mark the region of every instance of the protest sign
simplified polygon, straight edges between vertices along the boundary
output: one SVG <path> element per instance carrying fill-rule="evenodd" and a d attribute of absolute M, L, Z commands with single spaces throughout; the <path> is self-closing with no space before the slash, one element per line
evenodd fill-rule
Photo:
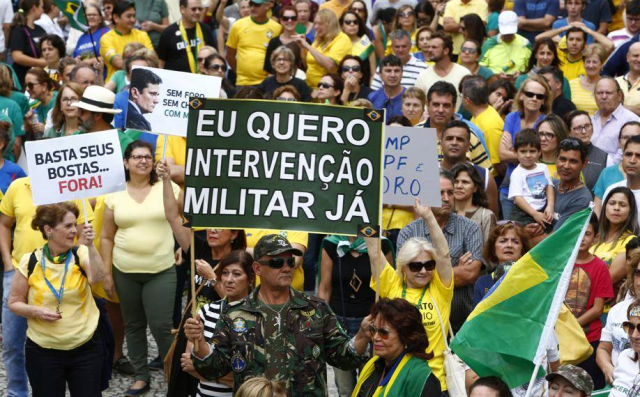
<path fill-rule="evenodd" d="M 337 234 L 355 235 L 359 224 L 380 224 L 381 208 L 382 153 L 384 118 L 382 111 L 332 106 L 273 101 L 197 99 L 192 100 L 189 120 L 185 172 L 185 215 L 195 227 L 246 228 L 265 228 Z"/>
<path fill-rule="evenodd" d="M 189 112 L 189 101 L 191 97 L 208 98 L 219 98 L 222 79 L 218 77 L 158 69 L 140 66 L 134 66 L 132 70 L 126 119 L 125 128 L 162 134 L 186 136 L 187 124 Z"/>
<path fill-rule="evenodd" d="M 439 179 L 439 167 L 438 163 L 436 129 L 428 128 L 416 128 L 391 126 L 386 128 L 385 137 L 384 157 L 383 202 L 389 205 L 414 205 L 415 198 L 419 198 L 422 205 L 433 207 L 441 207 L 441 201 Z"/>
<path fill-rule="evenodd" d="M 124 190 L 126 185 L 121 151 L 117 129 L 93 133 L 76 135 L 52 139 L 26 142 L 25 147 L 33 196 L 33 201 L 35 205 L 49 204 L 78 199 L 94 197 L 113 192 Z"/>

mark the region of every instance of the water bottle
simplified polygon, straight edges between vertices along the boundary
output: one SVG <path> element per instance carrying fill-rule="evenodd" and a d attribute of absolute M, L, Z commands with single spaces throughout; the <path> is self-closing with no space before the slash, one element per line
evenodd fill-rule
<path fill-rule="evenodd" d="M 33 112 L 31 118 L 31 124 L 34 125 L 40 123 L 39 119 L 36 112 Z M 34 140 L 39 140 L 43 138 L 44 133 L 42 132 L 33 132 Z"/>

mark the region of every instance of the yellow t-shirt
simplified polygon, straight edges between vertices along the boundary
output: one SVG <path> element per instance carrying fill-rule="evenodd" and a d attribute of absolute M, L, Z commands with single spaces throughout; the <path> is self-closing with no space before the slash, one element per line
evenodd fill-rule
<path fill-rule="evenodd" d="M 12 260 L 14 268 L 17 266 L 23 255 L 32 253 L 36 248 L 41 247 L 46 243 L 40 231 L 31 228 L 31 223 L 36 211 L 36 207 L 33 203 L 30 180 L 29 176 L 13 181 L 7 190 L 0 204 L 0 213 L 10 217 L 14 218 L 16 223 L 15 227 L 12 254 Z M 84 217 L 81 200 L 74 200 L 73 203 L 79 208 L 78 224 L 84 223 Z M 87 216 L 90 223 L 94 220 L 94 215 L 90 205 L 87 201 Z"/>
<path fill-rule="evenodd" d="M 594 115 L 598 108 L 595 99 L 593 91 L 588 90 L 584 89 L 580 83 L 580 78 L 576 78 L 569 81 L 569 84 L 571 91 L 572 102 L 575 104 L 577 109 L 588 112 L 590 115 Z"/>
<path fill-rule="evenodd" d="M 504 121 L 496 110 L 491 105 L 487 109 L 476 117 L 471 118 L 471 122 L 477 126 L 484 134 L 490 158 L 491 164 L 496 164 L 500 163 L 499 152 L 499 147 L 504 129 Z M 494 170 L 494 177 L 498 172 Z"/>
<path fill-rule="evenodd" d="M 177 136 L 171 135 L 165 136 L 167 135 L 159 134 L 156 143 L 155 161 L 162 159 L 164 141 L 166 136 L 168 137 L 167 144 L 166 157 L 174 160 L 175 164 L 184 166 L 186 161 L 186 154 L 187 144 L 186 137 Z"/>
<path fill-rule="evenodd" d="M 267 76 L 267 72 L 263 69 L 267 48 L 270 40 L 280 34 L 282 30 L 282 26 L 269 18 L 265 23 L 255 23 L 251 17 L 246 17 L 236 21 L 232 26 L 227 41 L 227 46 L 236 50 L 236 63 L 237 85 L 242 86 L 259 85 Z"/>
<path fill-rule="evenodd" d="M 464 16 L 471 14 L 477 14 L 486 25 L 489 13 L 488 4 L 486 0 L 472 0 L 465 4 L 460 0 L 451 0 L 446 3 L 443 17 L 446 18 L 448 17 L 453 18 L 456 23 L 460 23 L 460 19 Z M 453 41 L 453 54 L 458 55 L 460 52 L 460 48 L 464 42 L 464 38 L 461 33 L 456 32 L 456 33 L 451 34 Z"/>
<path fill-rule="evenodd" d="M 99 253 L 100 251 L 100 242 L 104 219 L 103 216 L 106 205 L 105 203 L 106 195 L 103 195 L 96 198 L 96 203 L 93 209 L 95 219 L 92 224 L 95 233 L 94 244 Z M 102 282 L 101 282 L 92 286 L 92 291 L 94 296 L 108 300 L 119 304 L 119 300 L 115 291 L 114 292 L 114 298 L 109 298 L 104 290 Z M 105 269 L 110 272 L 111 269 Z"/>
<path fill-rule="evenodd" d="M 440 381 L 442 390 L 447 390 L 444 370 L 444 358 L 443 354 L 445 347 L 442 330 L 437 312 L 434 307 L 432 299 L 434 300 L 445 323 L 445 331 L 448 332 L 449 321 L 454 290 L 453 275 L 449 286 L 444 286 L 436 270 L 434 271 L 432 280 L 429 284 L 420 305 L 419 310 L 422 316 L 423 322 L 429 341 L 429 346 L 426 351 L 434 356 L 428 363 L 434 374 Z M 394 268 L 387 263 L 380 276 L 380 297 L 389 299 L 402 298 L 403 281 Z M 405 299 L 412 304 L 417 305 L 424 289 L 416 288 L 407 288 Z M 375 278 L 371 277 L 370 287 L 375 291 L 376 287 Z"/>
<path fill-rule="evenodd" d="M 80 262 L 79 266 L 75 264 L 75 259 L 72 254 L 65 281 L 64 290 L 60 308 L 62 319 L 52 322 L 45 321 L 35 318 L 28 318 L 27 337 L 42 347 L 47 349 L 70 350 L 80 346 L 88 341 L 92 336 L 97 328 L 99 317 L 99 311 L 92 296 L 88 279 L 81 273 L 80 266 L 87 274 L 87 267 L 89 256 L 87 247 L 79 246 L 77 252 Z M 36 252 L 37 263 L 30 278 L 28 274 L 28 265 L 31 253 L 24 254 L 21 258 L 17 270 L 28 279 L 29 288 L 28 297 L 28 304 L 39 307 L 45 307 L 55 311 L 58 301 L 45 282 L 41 265 L 43 255 L 41 246 Z M 64 273 L 65 263 L 55 264 L 45 258 L 45 272 L 47 278 L 58 291 Z"/>
<path fill-rule="evenodd" d="M 608 268 L 611 266 L 613 260 L 621 253 L 626 253 L 626 246 L 630 240 L 636 236 L 629 233 L 625 233 L 613 244 L 600 244 L 599 246 L 595 245 L 591 247 L 590 252 L 605 262 Z M 605 303 L 604 313 L 608 313 L 615 302 L 615 294 L 614 299 Z M 621 282 L 614 284 L 614 293 L 617 294 Z"/>
<path fill-rule="evenodd" d="M 125 46 L 131 42 L 137 42 L 143 44 L 148 50 L 155 51 L 152 43 L 147 33 L 137 29 L 132 29 L 130 33 L 126 35 L 124 35 L 116 30 L 112 29 L 101 37 L 100 42 L 100 54 L 104 60 L 107 67 L 107 76 L 105 80 L 108 82 L 117 69 L 112 65 L 111 61 L 116 55 L 120 55 L 122 57 Z"/>
<path fill-rule="evenodd" d="M 616 79 L 618 82 L 624 94 L 624 106 L 631 107 L 640 105 L 640 79 L 636 79 L 635 83 L 633 85 L 628 79 L 628 74 L 626 75 L 617 77 Z"/>
<path fill-rule="evenodd" d="M 626 15 L 626 12 L 624 12 L 619 8 L 623 0 L 612 0 L 613 4 L 616 8 L 611 10 L 612 14 L 612 22 L 608 24 L 608 31 L 611 32 L 621 29 L 625 27 L 625 23 L 623 19 L 623 13 Z"/>
<path fill-rule="evenodd" d="M 563 72 L 566 79 L 571 82 L 571 80 L 575 79 L 581 76 L 586 75 L 586 71 L 584 67 L 584 58 L 573 62 L 568 60 L 566 52 L 558 49 L 558 57 L 561 63 L 561 67 L 560 68 Z M 572 91 L 572 99 L 575 103 L 575 99 Z"/>
<path fill-rule="evenodd" d="M 143 202 L 139 203 L 132 199 L 127 190 L 109 194 L 105 201 L 106 206 L 114 212 L 114 219 L 117 229 L 114 239 L 114 244 L 112 258 L 113 265 L 120 271 L 126 273 L 159 273 L 174 265 L 173 234 L 170 226 L 165 217 L 163 199 L 163 183 L 159 181 L 153 185 L 148 195 Z M 172 187 L 176 200 L 180 193 L 180 187 L 172 182 Z"/>
<path fill-rule="evenodd" d="M 305 247 L 305 250 L 308 246 L 308 233 L 304 232 L 283 230 L 267 229 L 245 229 L 248 248 L 253 248 L 263 236 L 271 234 L 278 234 L 284 237 L 292 244 L 296 243 Z M 301 264 L 294 272 L 292 283 L 292 287 L 299 291 L 304 291 L 304 270 Z M 260 284 L 260 279 L 256 276 L 256 286 Z M 253 259 L 258 260 L 258 257 Z"/>
<path fill-rule="evenodd" d="M 333 12 L 336 16 L 339 19 L 346 10 L 349 9 L 352 3 L 352 0 L 347 1 L 347 3 L 343 5 L 336 0 L 331 0 L 325 2 L 320 5 L 319 10 L 327 9 Z"/>
<path fill-rule="evenodd" d="M 349 37 L 341 31 L 330 43 L 323 47 L 319 45 L 317 40 L 313 42 L 312 46 L 325 56 L 331 58 L 337 66 L 343 58 L 351 53 L 352 43 Z M 307 79 L 306 80 L 308 86 L 313 89 L 317 88 L 317 85 L 324 74 L 329 73 L 326 69 L 319 65 L 309 50 L 306 57 L 307 67 L 306 75 Z"/>
<path fill-rule="evenodd" d="M 383 218 L 382 223 L 384 231 L 385 230 L 402 229 L 414 220 L 414 215 L 412 211 L 408 211 L 400 209 L 383 208 Z"/>

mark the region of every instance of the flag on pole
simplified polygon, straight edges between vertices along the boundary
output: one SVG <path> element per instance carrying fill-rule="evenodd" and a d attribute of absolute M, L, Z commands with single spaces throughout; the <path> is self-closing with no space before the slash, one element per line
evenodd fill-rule
<path fill-rule="evenodd" d="M 79 0 L 54 0 L 54 4 L 59 8 L 68 19 L 69 22 L 72 27 L 85 33 L 88 28 L 84 8 Z"/>
<path fill-rule="evenodd" d="M 574 263 L 592 211 L 590 207 L 575 214 L 558 230 L 548 237 L 517 261 L 476 307 L 451 343 L 450 348 L 481 377 L 492 376 L 500 377 L 512 389 L 529 382 L 535 369 L 546 355 L 546 344 L 554 328 L 570 279 Z"/>

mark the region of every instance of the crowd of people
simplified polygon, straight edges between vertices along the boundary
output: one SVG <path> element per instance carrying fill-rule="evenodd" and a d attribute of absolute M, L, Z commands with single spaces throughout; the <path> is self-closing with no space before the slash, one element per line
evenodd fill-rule
<path fill-rule="evenodd" d="M 101 0 L 86 0 L 82 8 L 88 30 L 80 32 L 53 0 L 0 0 L 0 193 L 0 253 L 3 264 L 2 353 L 9 396 L 98 396 L 108 389 L 113 371 L 132 379 L 124 396 L 142 396 L 153 389 L 150 371 L 165 371 L 169 396 L 324 396 L 328 394 L 327 365 L 333 367 L 339 396 L 449 396 L 445 355 L 451 338 L 512 265 L 561 226 L 573 214 L 595 204 L 578 253 L 565 299 L 566 310 L 579 326 L 572 340 L 555 336 L 548 342 L 545 360 L 546 378 L 537 382 L 533 397 L 590 396 L 593 391 L 609 387 L 611 397 L 640 396 L 640 208 L 640 0 Z M 138 109 L 129 98 L 155 97 L 149 86 L 131 86 L 132 69 L 139 65 L 221 78 L 221 98 L 299 102 L 385 110 L 386 125 L 436 129 L 441 207 L 383 205 L 382 240 L 281 230 L 251 229 L 208 229 L 192 232 L 182 218 L 187 138 L 151 134 L 141 113 L 135 123 L 140 129 L 125 128 L 128 113 Z M 30 179 L 20 166 L 25 142 L 102 131 L 117 128 L 127 183 L 124 191 L 83 201 L 34 206 Z M 524 396 L 523 388 L 510 388 L 502 378 L 480 376 L 467 367 L 464 391 L 451 391 L 451 397 Z M 590 353 L 572 361 L 562 357 L 562 343 L 587 346 Z M 150 343 L 156 343 L 159 357 L 147 357 Z"/>

